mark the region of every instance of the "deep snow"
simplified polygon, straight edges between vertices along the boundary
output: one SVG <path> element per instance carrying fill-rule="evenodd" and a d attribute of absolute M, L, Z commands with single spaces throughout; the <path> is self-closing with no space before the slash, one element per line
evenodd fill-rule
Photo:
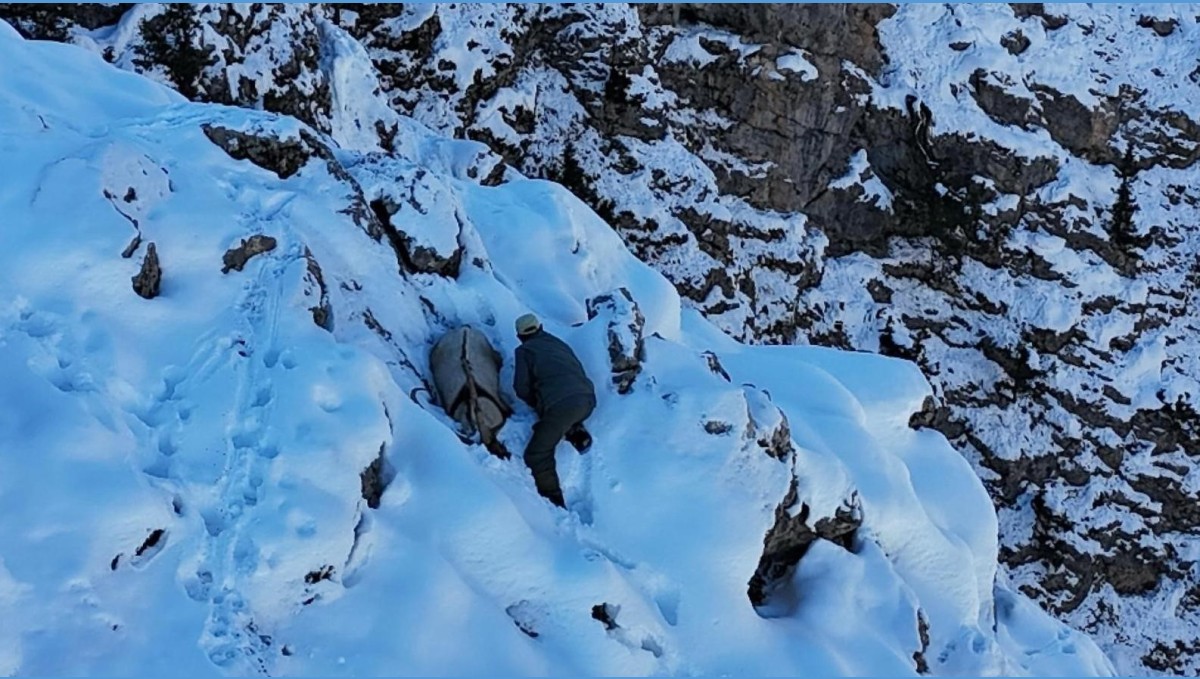
<path fill-rule="evenodd" d="M 0 546 L 0 674 L 913 674 L 920 614 L 929 622 L 931 671 L 949 674 L 1106 674 L 1113 668 L 1090 640 L 1053 620 L 996 578 L 996 515 L 972 468 L 937 434 L 906 426 L 930 389 L 915 366 L 889 358 L 804 347 L 748 347 L 729 339 L 681 303 L 670 283 L 633 257 L 600 218 L 558 185 L 515 177 L 497 188 L 479 185 L 464 168 L 482 153 L 478 144 L 446 140 L 405 119 L 397 156 L 367 154 L 355 145 L 352 119 L 335 125 L 336 159 L 358 182 L 354 186 L 317 158 L 288 180 L 227 155 L 202 133 L 203 124 L 297 139 L 304 125 L 269 114 L 194 103 L 71 46 L 24 41 L 0 23 L 0 215 Z M 449 419 L 420 392 L 427 351 L 443 330 L 466 322 L 484 330 L 507 358 L 513 353 L 512 318 L 531 309 L 575 347 L 600 388 L 591 453 L 560 448 L 559 465 L 571 514 L 540 499 L 519 459 L 501 460 L 457 438 Z M 856 492 L 865 518 L 852 551 L 818 540 L 791 577 L 796 598 L 764 618 L 748 603 L 746 586 L 794 473 L 814 517 L 827 516 Z M 360 191 L 420 176 L 428 179 L 402 225 L 436 247 L 465 249 L 460 277 L 398 273 L 395 253 L 369 237 L 346 210 Z M 606 326 L 587 319 L 585 300 L 624 286 L 647 317 L 645 367 L 627 396 L 610 387 Z M 136 233 L 156 245 L 165 273 L 160 297 L 142 300 L 129 286 L 147 249 L 120 256 Z M 783 461 L 769 457 L 748 433 L 757 420 L 778 421 L 785 414 L 797 452 Z M 279 242 L 239 272 L 221 273 L 221 254 L 259 232 Z M 370 62 L 349 47 L 330 66 L 336 97 L 355 97 L 355 78 Z M 361 497 L 360 474 L 382 452 L 391 481 L 376 511 Z M 310 257 L 320 265 L 334 317 L 331 333 L 313 323 Z M 511 450 L 521 450 L 534 416 L 522 406 L 500 435 Z M 610 630 L 592 617 L 592 607 L 607 603 L 618 627 Z M 710 372 L 704 350 L 717 354 L 732 380 Z M 327 24 L 326 43 L 349 45 Z"/>

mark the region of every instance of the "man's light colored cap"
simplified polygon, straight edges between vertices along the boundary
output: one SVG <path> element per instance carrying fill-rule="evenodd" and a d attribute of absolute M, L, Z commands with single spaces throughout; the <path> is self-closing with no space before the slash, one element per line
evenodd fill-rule
<path fill-rule="evenodd" d="M 516 319 L 515 328 L 518 335 L 526 335 L 534 333 L 541 328 L 541 323 L 537 317 L 533 314 L 529 313 L 523 315 Z"/>

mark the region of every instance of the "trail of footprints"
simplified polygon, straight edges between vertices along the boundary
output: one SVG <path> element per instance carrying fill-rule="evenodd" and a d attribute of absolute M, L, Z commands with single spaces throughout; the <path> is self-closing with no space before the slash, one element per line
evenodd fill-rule
<path fill-rule="evenodd" d="M 252 538 L 243 531 L 247 516 L 259 502 L 268 465 L 278 454 L 278 447 L 264 440 L 275 396 L 270 373 L 280 367 L 280 352 L 276 344 L 279 291 L 273 289 L 289 260 L 283 258 L 260 268 L 239 306 L 244 318 L 243 334 L 233 344 L 234 351 L 229 356 L 238 377 L 233 421 L 228 426 L 224 468 L 218 481 L 216 497 L 200 510 L 208 538 L 196 570 L 195 599 L 209 601 L 211 608 L 200 642 L 214 665 L 236 671 L 269 674 L 273 658 L 273 637 L 259 629 L 238 586 L 241 578 L 252 574 L 258 566 L 259 551 Z"/>
<path fill-rule="evenodd" d="M 272 637 L 257 626 L 238 582 L 255 571 L 259 557 L 258 547 L 243 529 L 249 515 L 260 501 L 269 464 L 279 453 L 278 445 L 265 438 L 275 398 L 270 373 L 296 367 L 295 359 L 283 354 L 275 345 L 279 291 L 272 288 L 294 257 L 282 257 L 260 268 L 255 281 L 249 282 L 238 306 L 242 321 L 236 337 L 208 335 L 198 341 L 196 351 L 186 365 L 170 367 L 163 371 L 161 386 L 147 407 L 135 408 L 134 413 L 151 431 L 143 471 L 172 497 L 172 508 L 177 516 L 198 515 L 204 529 L 202 545 L 189 575 L 184 578 L 184 590 L 191 599 L 211 606 L 199 644 L 213 663 L 232 672 L 269 674 L 276 651 Z M 187 399 L 190 391 L 222 369 L 232 369 L 237 376 L 232 419 L 227 426 L 224 450 L 190 450 L 188 460 L 179 459 L 181 438 L 197 406 Z M 162 549 L 161 545 L 137 553 L 130 561 L 134 566 L 143 565 Z M 197 505 L 190 507 L 182 492 L 198 489 L 214 488 L 212 495 L 191 498 Z M 113 561 L 114 569 L 122 562 L 119 557 Z"/>
<path fill-rule="evenodd" d="M 106 409 L 108 403 L 116 399 L 105 387 L 103 379 L 97 380 L 76 338 L 77 334 L 88 335 L 91 316 L 86 313 L 82 319 L 82 333 L 57 314 L 29 309 L 21 309 L 7 328 L 23 334 L 38 345 L 40 353 L 30 356 L 29 367 L 63 393 L 94 400 L 91 412 L 109 427 L 116 426 Z M 168 542 L 168 531 L 164 528 L 149 528 L 144 540 L 127 554 L 121 551 L 110 561 L 110 569 L 114 571 L 126 564 L 138 569 L 142 568 L 161 552 Z M 160 455 L 169 456 L 175 452 L 170 433 L 164 430 L 159 433 L 158 447 Z M 148 464 L 144 470 L 153 475 L 158 472 L 160 465 Z M 177 507 L 180 501 L 177 495 L 173 500 L 173 506 Z M 149 414 L 138 419 L 152 419 Z M 85 339 L 85 347 L 90 342 Z M 166 383 L 168 389 L 173 385 Z"/>
<path fill-rule="evenodd" d="M 161 385 L 146 402 L 126 407 L 148 429 L 148 439 L 143 451 L 142 471 L 171 498 L 172 513 L 180 518 L 198 514 L 204 529 L 204 542 L 183 585 L 188 597 L 211 607 L 199 644 L 214 664 L 231 672 L 271 674 L 274 657 L 292 655 L 294 650 L 277 642 L 268 631 L 260 629 L 237 584 L 255 572 L 260 550 L 242 530 L 248 515 L 259 503 L 268 467 L 281 450 L 267 435 L 275 395 L 271 374 L 297 367 L 296 357 L 275 345 L 279 291 L 273 289 L 287 265 L 300 255 L 291 253 L 261 268 L 256 280 L 248 284 L 239 306 L 244 324 L 235 337 L 210 334 L 200 338 L 187 365 L 167 367 L 161 375 Z M 229 366 L 238 374 L 233 421 L 228 426 L 222 464 L 205 475 L 193 460 L 177 465 L 181 439 L 198 405 L 187 397 L 192 388 Z M 66 393 L 101 391 L 65 330 L 68 326 L 54 315 L 24 310 L 10 327 L 38 341 L 45 353 L 30 364 L 56 387 Z M 638 589 L 650 594 L 668 625 L 675 625 L 679 596 L 676 586 L 646 576 L 645 568 L 618 555 L 578 531 L 576 537 L 591 558 L 604 558 L 620 566 Z M 296 604 L 303 607 L 319 600 L 322 583 L 332 581 L 350 587 L 358 580 L 361 557 L 355 558 L 359 539 L 371 529 L 369 514 L 361 514 L 356 529 L 356 540 L 341 574 L 330 564 L 310 571 Z M 649 631 L 626 629 L 616 621 L 619 606 L 604 603 L 595 608 L 609 614 L 603 622 L 610 636 L 622 645 L 663 656 L 663 640 Z M 170 530 L 166 527 L 149 528 L 142 544 L 113 556 L 110 567 L 144 569 L 170 542 Z M 587 454 L 571 475 L 572 505 L 584 530 L 592 524 L 592 458 Z M 536 639 L 540 619 L 548 613 L 542 604 L 520 601 L 507 610 L 521 631 Z M 183 492 L 188 487 L 215 487 L 215 494 L 191 507 Z M 192 451 L 193 455 L 214 455 L 216 451 Z"/>

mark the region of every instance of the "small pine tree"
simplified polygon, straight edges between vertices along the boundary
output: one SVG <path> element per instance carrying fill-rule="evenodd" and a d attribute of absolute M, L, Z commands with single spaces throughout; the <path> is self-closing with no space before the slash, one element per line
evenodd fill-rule
<path fill-rule="evenodd" d="M 1111 218 L 1108 228 L 1110 240 L 1113 244 L 1128 254 L 1132 254 L 1132 250 L 1140 246 L 1142 241 L 1136 230 L 1133 219 L 1138 206 L 1132 194 L 1132 182 L 1137 173 L 1134 161 L 1132 142 L 1128 142 L 1123 158 L 1117 168 L 1121 181 L 1111 213 Z"/>
<path fill-rule="evenodd" d="M 205 69 L 213 63 L 212 48 L 197 47 L 196 41 L 200 28 L 191 4 L 170 2 L 162 14 L 143 22 L 140 27 L 142 42 L 134 47 L 136 55 L 134 62 L 139 68 L 148 69 L 161 64 L 179 92 L 189 99 L 196 100 L 201 92 L 200 81 Z"/>

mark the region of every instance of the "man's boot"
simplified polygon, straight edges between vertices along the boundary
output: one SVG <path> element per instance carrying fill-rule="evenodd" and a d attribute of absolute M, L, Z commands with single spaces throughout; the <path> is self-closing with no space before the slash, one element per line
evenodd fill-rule
<path fill-rule="evenodd" d="M 587 452 L 590 448 L 592 444 L 592 438 L 590 434 L 581 423 L 577 423 L 570 428 L 566 433 L 564 437 L 580 454 Z"/>
<path fill-rule="evenodd" d="M 566 508 L 565 501 L 556 471 L 552 471 L 535 476 L 535 485 L 539 493 L 553 504 L 564 509 Z"/>

